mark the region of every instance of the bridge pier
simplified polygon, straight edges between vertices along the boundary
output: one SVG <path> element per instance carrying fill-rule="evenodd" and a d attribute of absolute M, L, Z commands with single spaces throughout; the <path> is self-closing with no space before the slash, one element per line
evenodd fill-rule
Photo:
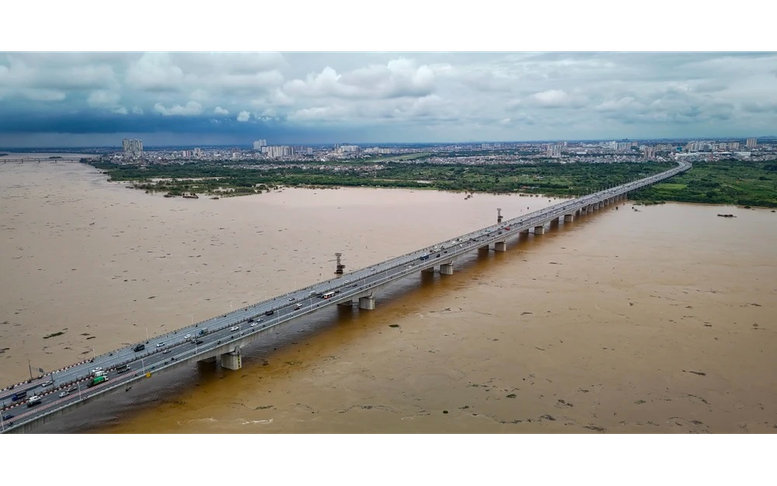
<path fill-rule="evenodd" d="M 221 355 L 221 367 L 231 370 L 238 370 L 242 368 L 242 359 L 239 347 L 233 352 Z"/>
<path fill-rule="evenodd" d="M 454 271 L 453 263 L 450 263 L 446 264 L 441 264 L 440 267 L 440 274 L 443 275 L 453 275 Z"/>
<path fill-rule="evenodd" d="M 568 215 L 564 215 L 564 222 L 573 222 L 574 220 L 574 214 L 566 214 Z"/>
<path fill-rule="evenodd" d="M 367 296 L 365 297 L 360 297 L 359 300 L 359 308 L 363 310 L 374 310 L 375 308 L 375 298 L 372 296 Z"/>
<path fill-rule="evenodd" d="M 534 229 L 534 233 L 535 235 L 539 235 L 544 234 L 544 225 L 539 225 L 541 226 L 536 226 Z"/>
<path fill-rule="evenodd" d="M 500 242 L 495 242 L 494 249 L 495 251 L 500 252 L 505 252 L 507 248 L 506 245 L 506 241 L 502 241 Z"/>

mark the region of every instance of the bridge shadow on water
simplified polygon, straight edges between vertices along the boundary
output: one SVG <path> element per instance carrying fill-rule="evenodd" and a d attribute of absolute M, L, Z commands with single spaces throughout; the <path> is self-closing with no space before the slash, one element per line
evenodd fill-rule
<path fill-rule="evenodd" d="M 235 387 L 245 387 L 245 380 L 239 381 L 241 377 L 261 375 L 274 369 L 273 364 L 300 347 L 314 345 L 320 361 L 325 356 L 336 355 L 342 347 L 383 331 L 393 320 L 410 317 L 426 311 L 436 299 L 452 291 L 459 292 L 476 287 L 498 266 L 509 265 L 519 274 L 528 253 L 538 251 L 568 233 L 583 229 L 600 215 L 594 212 L 571 223 L 552 223 L 543 235 L 528 234 L 515 236 L 507 240 L 507 252 L 477 250 L 457 258 L 453 276 L 420 272 L 391 283 L 376 292 L 376 309 L 372 311 L 361 310 L 356 306 L 338 306 L 321 310 L 314 314 L 302 317 L 278 330 L 265 333 L 263 337 L 242 349 L 242 369 L 237 371 L 228 370 L 215 363 L 199 363 L 174 369 L 135 384 L 126 393 L 118 392 L 77 409 L 35 429 L 33 433 L 81 433 L 110 432 L 110 427 L 159 406 L 171 406 L 181 402 L 181 398 L 200 389 L 207 389 L 223 397 L 230 397 Z M 251 380 L 251 386 L 260 391 L 264 386 L 261 381 Z M 295 369 L 291 367 L 288 372 L 294 377 Z"/>

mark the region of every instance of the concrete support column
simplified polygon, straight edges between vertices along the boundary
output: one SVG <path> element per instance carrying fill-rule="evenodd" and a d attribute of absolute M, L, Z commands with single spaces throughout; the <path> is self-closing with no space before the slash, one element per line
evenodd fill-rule
<path fill-rule="evenodd" d="M 588 210 L 588 207 L 586 206 L 584 207 L 582 207 L 580 211 L 581 215 L 583 214 L 587 214 Z"/>
<path fill-rule="evenodd" d="M 574 214 L 566 214 L 568 215 L 564 215 L 564 222 L 570 222 L 574 221 Z"/>
<path fill-rule="evenodd" d="M 371 310 L 375 309 L 375 298 L 371 296 L 367 296 L 369 297 L 360 297 L 359 300 L 359 308 L 365 310 Z"/>
<path fill-rule="evenodd" d="M 440 274 L 445 275 L 452 275 L 454 272 L 453 263 L 448 263 L 450 264 L 441 264 L 440 267 Z"/>
<path fill-rule="evenodd" d="M 489 245 L 485 245 L 478 248 L 479 251 L 489 251 Z"/>
<path fill-rule="evenodd" d="M 541 226 L 536 226 L 534 229 L 534 234 L 536 235 L 540 234 L 544 234 L 544 225 L 539 225 Z"/>
<path fill-rule="evenodd" d="M 504 241 L 500 241 L 502 242 L 496 242 L 494 246 L 494 250 L 498 252 L 505 252 L 507 248 L 506 246 L 506 242 Z"/>
<path fill-rule="evenodd" d="M 232 370 L 238 370 L 242 368 L 242 359 L 241 354 L 239 349 L 233 352 L 221 355 L 221 367 Z"/>

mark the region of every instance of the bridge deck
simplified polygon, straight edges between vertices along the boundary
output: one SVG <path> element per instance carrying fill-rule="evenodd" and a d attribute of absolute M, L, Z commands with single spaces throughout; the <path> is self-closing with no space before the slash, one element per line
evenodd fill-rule
<path fill-rule="evenodd" d="M 62 413 L 106 394 L 123 388 L 151 373 L 157 373 L 187 363 L 237 351 L 241 346 L 261 337 L 263 333 L 303 316 L 330 306 L 357 298 L 372 296 L 374 291 L 390 282 L 432 267 L 453 262 L 456 257 L 493 243 L 502 242 L 523 231 L 543 225 L 555 219 L 668 178 L 692 168 L 687 162 L 680 162 L 678 167 L 653 176 L 572 200 L 566 200 L 538 211 L 453 238 L 344 275 L 308 286 L 148 340 L 143 351 L 135 352 L 132 346 L 121 348 L 87 361 L 68 366 L 28 382 L 24 382 L 0 391 L 3 415 L 12 414 L 12 418 L 0 420 L 0 431 L 25 431 Z M 107 372 L 109 380 L 92 388 L 86 386 L 91 379 L 91 371 L 98 367 Z M 41 397 L 41 404 L 27 407 L 24 399 L 13 401 L 13 394 L 26 391 L 28 399 L 34 393 Z M 334 297 L 325 299 L 320 295 L 335 291 Z M 118 368 L 129 365 L 129 371 L 119 373 Z"/>

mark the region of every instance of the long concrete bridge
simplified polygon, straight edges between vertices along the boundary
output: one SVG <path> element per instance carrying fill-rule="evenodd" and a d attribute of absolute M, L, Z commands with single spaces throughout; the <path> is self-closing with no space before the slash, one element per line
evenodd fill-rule
<path fill-rule="evenodd" d="M 434 272 L 437 267 L 441 275 L 453 275 L 456 258 L 468 252 L 489 250 L 506 251 L 508 238 L 533 231 L 535 235 L 541 235 L 552 221 L 566 222 L 624 200 L 630 192 L 666 179 L 692 168 L 688 162 L 680 162 L 677 167 L 662 173 L 572 200 L 567 200 L 520 217 L 498 222 L 494 225 L 325 281 L 179 329 L 132 346 L 122 348 L 6 388 L 1 391 L 2 417 L 0 428 L 2 432 L 26 432 L 69 411 L 117 391 L 128 390 L 133 383 L 179 366 L 202 361 L 214 362 L 218 360 L 225 369 L 236 370 L 242 367 L 241 349 L 279 326 L 334 305 L 357 305 L 361 309 L 375 309 L 377 292 L 389 283 L 418 272 Z M 95 375 L 103 374 L 108 379 L 94 386 Z"/>

